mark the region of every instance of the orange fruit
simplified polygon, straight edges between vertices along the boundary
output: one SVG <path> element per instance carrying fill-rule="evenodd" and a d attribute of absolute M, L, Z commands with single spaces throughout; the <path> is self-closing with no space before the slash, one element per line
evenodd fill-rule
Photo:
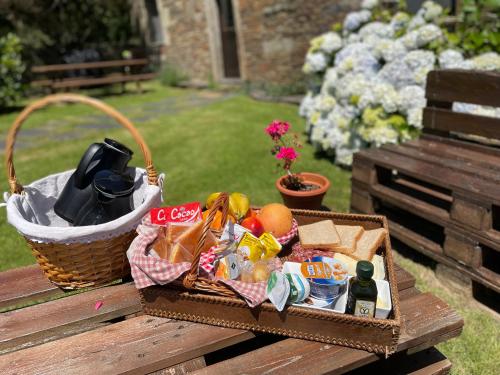
<path fill-rule="evenodd" d="M 218 231 L 222 229 L 222 213 L 219 209 L 215 214 L 214 218 L 210 227 L 212 230 L 216 230 Z M 209 210 L 205 210 L 202 215 L 203 221 L 205 221 L 206 220 L 208 216 Z M 234 223 L 236 223 L 236 219 L 232 215 L 228 214 L 228 220 L 230 220 Z"/>
<path fill-rule="evenodd" d="M 276 203 L 272 203 L 262 207 L 257 216 L 263 226 L 265 231 L 271 233 L 276 237 L 280 237 L 285 235 L 291 230 L 293 222 L 293 217 L 290 209 L 282 204 Z"/>

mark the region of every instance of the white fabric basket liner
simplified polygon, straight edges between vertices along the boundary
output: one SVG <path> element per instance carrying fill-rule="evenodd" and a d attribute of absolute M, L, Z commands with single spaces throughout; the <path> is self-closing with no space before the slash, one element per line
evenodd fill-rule
<path fill-rule="evenodd" d="M 51 175 L 25 186 L 23 194 L 12 194 L 7 201 L 7 221 L 12 225 L 24 236 L 30 240 L 43 243 L 59 243 L 63 244 L 76 243 L 86 243 L 113 238 L 136 229 L 138 225 L 151 208 L 160 206 L 162 201 L 162 186 L 164 175 L 159 176 L 159 186 L 149 185 L 146 171 L 141 168 L 135 168 L 135 183 L 133 195 L 133 211 L 115 220 L 102 224 L 96 225 L 75 227 L 55 214 L 53 207 L 58 197 L 74 170 Z"/>

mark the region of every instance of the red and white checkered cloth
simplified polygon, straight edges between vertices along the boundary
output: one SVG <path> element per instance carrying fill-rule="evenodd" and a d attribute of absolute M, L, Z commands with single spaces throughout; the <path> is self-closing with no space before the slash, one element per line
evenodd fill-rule
<path fill-rule="evenodd" d="M 286 244 L 297 235 L 298 229 L 298 224 L 296 220 L 294 218 L 293 220 L 292 227 L 290 231 L 285 235 L 281 237 L 277 238 L 277 240 L 280 244 L 284 245 Z"/>
<path fill-rule="evenodd" d="M 190 269 L 191 264 L 186 262 L 173 264 L 150 253 L 150 247 L 156 238 L 160 227 L 151 223 L 150 219 L 150 215 L 146 215 L 137 229 L 138 235 L 133 241 L 128 249 L 127 254 L 131 267 L 131 271 L 136 287 L 140 289 L 153 285 L 165 285 L 177 279 Z M 250 307 L 256 307 L 267 299 L 266 292 L 267 282 L 252 283 L 230 280 L 218 280 L 231 288 L 241 296 L 242 296 Z M 202 255 L 203 259 L 211 259 L 210 251 Z M 205 265 L 209 269 L 208 263 L 202 262 L 200 256 L 200 262 L 203 266 L 202 268 L 206 271 Z"/>

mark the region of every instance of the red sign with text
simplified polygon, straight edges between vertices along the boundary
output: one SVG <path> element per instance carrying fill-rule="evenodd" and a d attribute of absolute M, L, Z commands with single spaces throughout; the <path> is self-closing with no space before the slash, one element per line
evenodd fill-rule
<path fill-rule="evenodd" d="M 190 202 L 182 205 L 158 208 L 154 208 L 150 210 L 151 218 L 151 223 L 159 225 L 165 225 L 168 223 L 190 223 L 200 221 L 202 218 L 201 210 L 201 206 L 199 202 Z"/>

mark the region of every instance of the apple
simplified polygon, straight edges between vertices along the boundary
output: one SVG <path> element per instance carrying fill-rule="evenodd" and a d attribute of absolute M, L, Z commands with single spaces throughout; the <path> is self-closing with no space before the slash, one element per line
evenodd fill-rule
<path fill-rule="evenodd" d="M 242 221 L 240 225 L 247 229 L 251 231 L 251 232 L 254 236 L 259 237 L 264 233 L 264 228 L 261 222 L 255 217 L 248 217 Z"/>

